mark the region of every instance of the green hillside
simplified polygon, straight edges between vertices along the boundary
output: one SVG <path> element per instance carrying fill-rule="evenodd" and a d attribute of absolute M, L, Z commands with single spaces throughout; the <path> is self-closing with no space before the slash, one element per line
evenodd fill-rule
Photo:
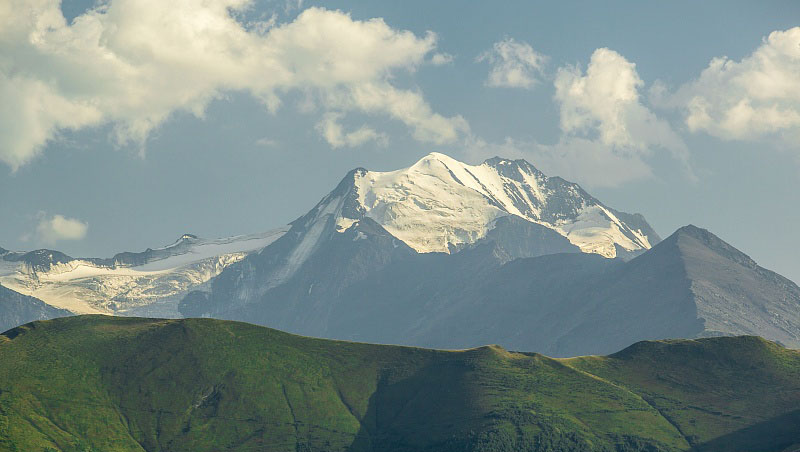
<path fill-rule="evenodd" d="M 510 353 L 495 345 L 464 351 L 444 351 L 310 339 L 248 324 L 208 319 L 162 320 L 95 316 L 79 316 L 29 324 L 0 335 L 0 450 L 35 451 L 494 451 L 633 451 L 712 450 L 782 451 L 800 442 L 800 353 L 753 337 L 639 343 L 610 357 L 585 357 L 557 360 L 534 354 Z"/>

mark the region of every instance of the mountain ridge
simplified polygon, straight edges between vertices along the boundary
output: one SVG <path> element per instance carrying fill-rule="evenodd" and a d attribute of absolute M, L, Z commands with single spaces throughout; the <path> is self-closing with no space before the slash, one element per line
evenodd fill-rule
<path fill-rule="evenodd" d="M 751 451 L 778 452 L 800 441 L 793 415 L 800 397 L 800 353 L 758 338 L 732 337 L 638 343 L 613 355 L 554 359 L 539 354 L 510 352 L 498 346 L 449 351 L 324 340 L 302 337 L 244 323 L 205 319 L 166 320 L 88 315 L 28 324 L 0 334 L 0 448 L 23 450 L 213 451 L 318 450 L 350 452 L 403 451 L 529 452 L 560 451 L 604 452 Z M 737 403 L 730 404 L 731 394 L 738 394 Z M 58 367 L 60 379 L 51 375 Z"/>
<path fill-rule="evenodd" d="M 78 313 L 137 313 L 173 317 L 179 315 L 177 309 L 178 302 L 190 290 L 200 287 L 232 263 L 242 259 L 248 254 L 266 246 L 284 233 L 285 227 L 267 232 L 219 239 L 202 239 L 190 234 L 184 234 L 170 245 L 140 252 L 121 252 L 110 258 L 74 258 L 58 251 L 44 249 L 28 252 L 5 252 L 0 255 L 0 283 L 20 293 L 38 298 L 52 306 Z"/>
<path fill-rule="evenodd" d="M 527 161 L 495 158 L 470 166 L 434 152 L 406 168 L 385 173 L 354 168 L 310 210 L 283 228 L 261 234 L 209 240 L 186 234 L 170 245 L 124 256 L 135 265 L 109 269 L 89 260 L 75 260 L 47 250 L 30 256 L 51 266 L 32 272 L 7 259 L 0 260 L 0 283 L 57 307 L 79 313 L 94 312 L 165 317 L 207 316 L 248 321 L 306 335 L 449 348 L 495 343 L 517 349 L 537 350 L 555 356 L 610 352 L 641 339 L 756 333 L 793 347 L 800 342 L 800 292 L 793 282 L 758 266 L 752 259 L 707 231 L 688 225 L 662 241 L 640 214 L 625 214 L 601 203 L 576 184 L 543 174 Z"/>
<path fill-rule="evenodd" d="M 800 332 L 797 327 L 800 322 L 800 287 L 788 279 L 759 265 L 748 256 L 706 230 L 691 225 L 678 230 L 673 236 L 687 260 L 686 271 L 692 282 L 690 288 L 705 319 L 707 329 L 712 335 L 714 331 L 732 334 L 744 334 L 758 331 L 790 346 L 797 347 L 800 342 Z M 693 240 L 703 243 L 717 254 L 704 253 L 702 247 L 696 245 Z M 722 304 L 717 300 L 726 300 Z"/>
<path fill-rule="evenodd" d="M 467 165 L 438 153 L 430 153 L 408 168 L 384 173 L 359 168 L 349 171 L 336 187 L 306 214 L 282 228 L 264 233 L 209 240 L 185 233 L 171 245 L 135 252 L 120 252 L 109 258 L 75 258 L 55 250 L 44 249 L 27 252 L 0 251 L 0 283 L 20 293 L 38 298 L 57 308 L 79 313 L 113 313 L 132 315 L 180 316 L 179 303 L 190 291 L 208 291 L 211 280 L 231 265 L 263 249 L 292 228 L 304 236 L 273 281 L 260 285 L 261 292 L 289 278 L 313 251 L 320 234 L 327 228 L 327 217 L 333 214 L 336 232 L 343 232 L 356 222 L 369 218 L 382 226 L 387 232 L 419 252 L 440 252 L 453 253 L 489 240 L 502 240 L 513 258 L 556 252 L 587 251 L 612 256 L 633 257 L 660 239 L 640 215 L 628 215 L 605 206 L 579 187 L 560 178 L 549 178 L 525 161 L 494 158 L 476 166 Z M 371 177 L 392 183 L 369 188 Z M 585 244 L 600 239 L 600 248 Z"/>
<path fill-rule="evenodd" d="M 507 241 L 486 240 L 456 253 L 407 253 L 390 257 L 394 247 L 388 242 L 359 257 L 346 245 L 359 235 L 357 222 L 344 232 L 329 231 L 332 242 L 322 242 L 319 254 L 312 255 L 296 277 L 264 290 L 257 289 L 264 280 L 252 269 L 213 280 L 209 292 L 197 293 L 198 300 L 186 299 L 180 305 L 185 316 L 205 316 L 248 321 L 305 335 L 381 343 L 414 345 L 437 348 L 463 348 L 485 343 L 498 343 L 510 349 L 538 351 L 553 356 L 610 353 L 638 340 L 683 337 L 758 334 L 792 347 L 800 347 L 800 288 L 760 267 L 754 267 L 729 245 L 708 232 L 694 227 L 682 228 L 645 253 L 627 262 L 569 249 L 548 249 L 544 255 L 527 257 L 508 245 L 525 245 L 515 229 Z M 349 266 L 369 270 L 340 279 L 337 275 Z M 694 235 L 705 237 L 710 246 L 695 241 L 685 242 Z M 372 232 L 392 236 L 372 221 Z M 279 254 L 266 248 L 262 253 L 278 259 Z M 230 269 L 257 260 L 255 255 Z M 373 255 L 387 256 L 369 265 Z M 316 318 L 314 326 L 299 319 Z M 362 248 L 376 242 L 360 240 Z M 296 310 L 296 317 L 288 316 L 286 309 Z M 338 282 L 316 284 L 333 278 Z"/>

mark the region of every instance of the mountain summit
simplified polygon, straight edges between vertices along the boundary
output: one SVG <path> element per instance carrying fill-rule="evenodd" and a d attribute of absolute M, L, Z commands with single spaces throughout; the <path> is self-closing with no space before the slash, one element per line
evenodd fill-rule
<path fill-rule="evenodd" d="M 608 257 L 634 257 L 661 240 L 641 216 L 622 213 L 605 206 L 576 185 L 555 177 L 549 178 L 524 160 L 490 159 L 477 166 L 468 165 L 438 153 L 431 153 L 408 168 L 390 172 L 374 172 L 359 168 L 350 171 L 334 189 L 306 214 L 291 223 L 289 231 L 268 247 L 227 268 L 205 286 L 185 297 L 178 308 L 183 316 L 215 316 L 248 320 L 303 334 L 324 335 L 341 301 L 338 295 L 357 282 L 368 279 L 384 268 L 392 268 L 422 255 L 455 255 L 486 244 L 490 248 L 460 257 L 479 267 L 488 268 L 514 259 L 562 253 L 582 253 Z"/>
<path fill-rule="evenodd" d="M 583 190 L 580 186 L 557 177 L 548 177 L 525 160 L 509 160 L 496 157 L 474 166 L 463 163 L 440 153 L 431 153 L 407 168 L 389 172 L 379 172 L 357 169 L 349 174 L 319 211 L 337 213 L 336 224 L 343 230 L 364 217 L 371 218 L 393 235 L 418 252 L 451 252 L 472 244 L 485 237 L 496 225 L 499 218 L 515 216 L 553 230 L 565 237 L 583 252 L 600 254 L 605 257 L 628 257 L 645 251 L 661 240 L 641 215 L 631 215 L 609 208 Z M 350 199 L 347 206 L 338 207 L 345 199 Z"/>

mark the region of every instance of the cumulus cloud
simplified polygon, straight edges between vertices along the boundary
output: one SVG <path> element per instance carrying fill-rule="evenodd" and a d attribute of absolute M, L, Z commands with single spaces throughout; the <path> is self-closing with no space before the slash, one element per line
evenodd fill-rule
<path fill-rule="evenodd" d="M 422 36 L 389 27 L 382 19 L 359 21 L 342 12 L 316 8 L 305 9 L 292 22 L 277 24 L 272 16 L 262 26 L 243 24 L 235 18 L 251 6 L 250 0 L 211 0 L 200 2 L 189 0 L 110 0 L 67 23 L 56 0 L 13 0 L 0 3 L 0 150 L 0 159 L 14 169 L 29 161 L 62 131 L 112 123 L 115 142 L 143 145 L 150 133 L 178 111 L 202 117 L 209 102 L 235 90 L 249 93 L 274 112 L 280 107 L 282 95 L 291 90 L 301 90 L 315 97 L 323 109 L 344 112 L 357 111 L 388 116 L 406 124 L 417 139 L 434 143 L 451 143 L 469 128 L 461 116 L 447 117 L 435 113 L 419 91 L 398 88 L 391 82 L 396 71 L 414 71 L 436 47 L 436 37 L 432 32 Z"/>
<path fill-rule="evenodd" d="M 413 137 L 419 141 L 440 144 L 453 143 L 470 130 L 467 122 L 462 116 L 446 117 L 434 112 L 424 98 L 421 92 L 410 90 L 399 90 L 386 83 L 363 82 L 355 86 L 351 86 L 341 89 L 334 88 L 324 91 L 321 102 L 329 108 L 342 111 L 355 110 L 371 113 L 384 113 L 401 121 L 411 128 Z"/>
<path fill-rule="evenodd" d="M 483 53 L 476 58 L 476 62 L 489 62 L 492 66 L 485 85 L 492 87 L 505 87 L 531 89 L 542 75 L 547 58 L 533 49 L 530 45 L 524 42 L 518 42 L 510 37 L 494 44 L 492 49 Z"/>
<path fill-rule="evenodd" d="M 684 109 L 686 126 L 693 132 L 702 131 L 719 138 L 729 140 L 753 140 L 770 136 L 778 136 L 796 145 L 800 137 L 800 26 L 788 30 L 772 32 L 753 53 L 737 61 L 724 57 L 714 58 L 697 79 L 679 88 L 675 95 L 665 94 L 663 87 L 657 93 L 663 104 Z"/>
<path fill-rule="evenodd" d="M 58 214 L 52 216 L 48 216 L 42 212 L 38 215 L 38 223 L 32 237 L 29 235 L 22 237 L 26 241 L 32 238 L 38 243 L 49 245 L 53 245 L 57 242 L 67 240 L 80 240 L 84 238 L 88 229 L 88 223 L 72 218 L 68 218 Z"/>
<path fill-rule="evenodd" d="M 558 175 L 591 187 L 612 187 L 654 176 L 646 158 L 658 150 L 667 151 L 686 168 L 689 177 L 694 178 L 688 165 L 688 151 L 684 143 L 667 122 L 657 117 L 642 101 L 640 93 L 644 85 L 636 70 L 635 65 L 613 50 L 600 48 L 593 53 L 585 72 L 579 66 L 565 66 L 558 69 L 554 81 L 555 91 L 554 100 L 559 108 L 561 134 L 554 145 L 508 138 L 502 143 L 489 143 L 473 137 L 467 143 L 468 153 L 474 158 L 482 158 L 499 155 L 528 159 L 547 174 Z"/>
<path fill-rule="evenodd" d="M 367 126 L 363 126 L 356 130 L 351 132 L 345 132 L 339 121 L 344 116 L 340 113 L 330 112 L 324 115 L 322 120 L 316 126 L 317 130 L 332 148 L 349 147 L 355 147 L 360 146 L 370 141 L 374 141 L 380 146 L 385 147 L 388 143 L 388 138 L 385 134 L 379 133 Z"/>
<path fill-rule="evenodd" d="M 651 171 L 643 159 L 658 149 L 667 150 L 688 169 L 688 150 L 685 144 L 666 121 L 659 118 L 642 102 L 640 91 L 644 85 L 636 70 L 635 65 L 613 50 L 600 48 L 593 53 L 585 73 L 578 66 L 567 66 L 559 69 L 555 78 L 555 100 L 560 108 L 560 124 L 562 136 L 558 144 L 542 150 L 549 159 L 570 171 L 585 174 L 601 170 L 606 171 L 607 184 L 615 184 L 649 176 Z"/>

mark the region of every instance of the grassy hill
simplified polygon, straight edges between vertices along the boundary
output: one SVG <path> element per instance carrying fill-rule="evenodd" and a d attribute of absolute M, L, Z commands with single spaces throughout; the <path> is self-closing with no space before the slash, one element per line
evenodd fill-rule
<path fill-rule="evenodd" d="M 675 450 L 782 451 L 800 442 L 800 354 L 755 337 L 642 342 L 611 356 L 553 359 L 537 354 L 511 353 L 495 345 L 457 352 L 310 339 L 248 324 L 208 319 L 162 320 L 97 316 L 80 316 L 28 324 L 0 335 L 0 450 L 35 451 L 494 451 L 671 451 Z"/>

